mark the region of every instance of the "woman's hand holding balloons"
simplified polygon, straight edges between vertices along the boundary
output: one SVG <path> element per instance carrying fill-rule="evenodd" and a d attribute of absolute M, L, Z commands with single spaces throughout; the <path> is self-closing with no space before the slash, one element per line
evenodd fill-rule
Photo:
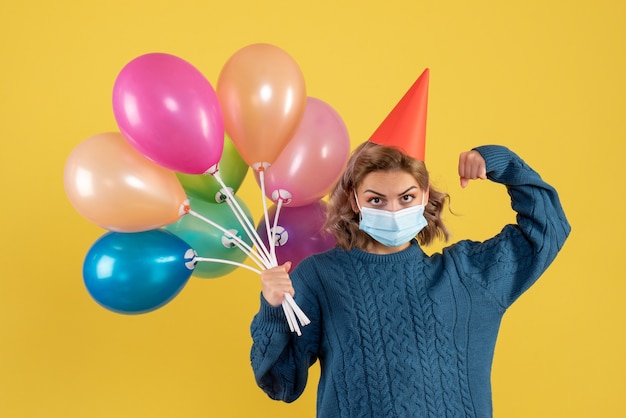
<path fill-rule="evenodd" d="M 291 262 L 286 262 L 285 264 L 264 270 L 261 275 L 262 293 L 265 300 L 272 306 L 277 307 L 281 305 L 285 298 L 285 294 L 294 295 L 294 291 L 291 280 L 288 274 L 291 268 Z"/>

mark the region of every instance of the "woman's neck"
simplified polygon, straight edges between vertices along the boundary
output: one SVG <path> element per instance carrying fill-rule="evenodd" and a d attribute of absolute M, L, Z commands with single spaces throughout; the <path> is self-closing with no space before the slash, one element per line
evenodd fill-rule
<path fill-rule="evenodd" d="M 374 240 L 370 240 L 363 250 L 364 251 L 369 253 L 383 255 L 396 253 L 402 251 L 406 249 L 410 246 L 410 241 L 404 244 L 397 246 L 390 247 L 380 243 Z"/>

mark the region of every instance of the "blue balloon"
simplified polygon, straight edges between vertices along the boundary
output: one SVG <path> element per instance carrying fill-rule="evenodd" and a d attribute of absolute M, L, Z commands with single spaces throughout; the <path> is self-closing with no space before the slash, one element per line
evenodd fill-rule
<path fill-rule="evenodd" d="M 142 232 L 130 233 L 110 232 L 104 235 L 93 244 L 86 256 L 83 267 L 83 277 L 86 288 L 95 301 L 111 311 L 124 314 L 139 314 L 149 312 L 161 307 L 173 299 L 187 283 L 193 271 L 195 254 L 187 243 L 175 235 L 162 229 L 157 229 Z"/>

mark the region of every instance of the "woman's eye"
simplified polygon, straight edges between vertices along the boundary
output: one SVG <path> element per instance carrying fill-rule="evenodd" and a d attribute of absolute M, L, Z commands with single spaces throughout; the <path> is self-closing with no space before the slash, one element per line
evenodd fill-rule
<path fill-rule="evenodd" d="M 414 196 L 412 195 L 406 195 L 402 196 L 402 201 L 406 203 L 411 202 L 414 198 Z"/>
<path fill-rule="evenodd" d="M 373 205 L 380 205 L 382 201 L 381 200 L 379 197 L 373 197 L 369 199 L 368 202 Z"/>

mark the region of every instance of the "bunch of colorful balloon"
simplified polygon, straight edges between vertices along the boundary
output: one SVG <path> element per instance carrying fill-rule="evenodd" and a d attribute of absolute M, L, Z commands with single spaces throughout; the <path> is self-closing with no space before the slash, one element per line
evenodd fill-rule
<path fill-rule="evenodd" d="M 267 44 L 251 44 L 237 51 L 221 69 L 215 90 L 200 71 L 181 58 L 166 53 L 151 53 L 137 57 L 124 67 L 115 81 L 113 92 L 113 110 L 120 132 L 98 134 L 83 141 L 71 153 L 66 163 L 64 175 L 65 190 L 74 208 L 86 219 L 108 230 L 88 251 L 83 266 L 83 277 L 89 293 L 102 306 L 116 312 L 130 314 L 149 312 L 166 304 L 180 292 L 192 275 L 201 278 L 221 277 L 240 266 L 258 273 L 289 260 L 296 264 L 306 256 L 333 247 L 334 240 L 322 232 L 325 210 L 324 197 L 338 178 L 346 163 L 350 146 L 346 127 L 335 110 L 319 99 L 307 97 L 303 75 L 293 58 L 280 48 Z M 239 196 L 235 196 L 248 171 L 252 167 L 261 191 L 264 215 L 255 227 L 250 211 Z M 308 319 L 287 293 L 282 307 L 292 331 L 300 333 L 299 324 L 306 326 Z M 247 259 L 258 268 L 243 263 Z"/>

